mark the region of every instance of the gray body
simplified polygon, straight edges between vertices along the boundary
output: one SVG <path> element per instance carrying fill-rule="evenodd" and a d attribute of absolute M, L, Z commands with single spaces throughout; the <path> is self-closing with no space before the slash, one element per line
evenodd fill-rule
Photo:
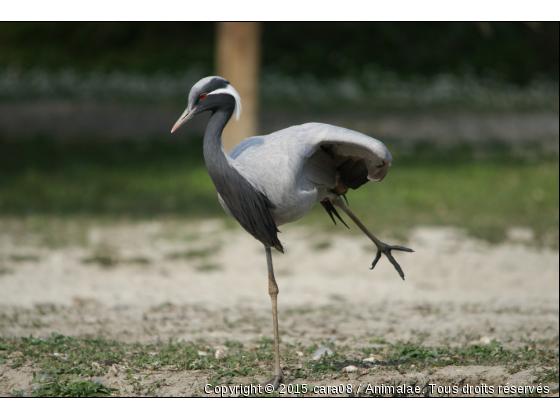
<path fill-rule="evenodd" d="M 379 141 L 363 134 L 336 126 L 318 123 L 309 123 L 287 128 L 268 135 L 249 138 L 236 145 L 229 154 L 228 161 L 255 188 L 265 194 L 274 206 L 271 213 L 277 226 L 298 220 L 310 211 L 314 204 L 323 201 L 330 190 L 335 188 L 339 180 L 340 174 L 337 168 L 346 161 L 363 159 L 367 170 L 367 180 L 372 181 L 380 181 L 387 174 L 392 158 L 386 147 Z M 227 213 L 232 215 L 225 203 L 219 196 L 221 205 Z M 332 146 L 332 157 L 322 148 Z"/>

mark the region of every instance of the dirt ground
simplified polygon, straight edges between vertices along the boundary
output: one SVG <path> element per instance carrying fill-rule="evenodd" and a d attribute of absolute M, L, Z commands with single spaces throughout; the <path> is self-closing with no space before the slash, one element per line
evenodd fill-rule
<path fill-rule="evenodd" d="M 558 349 L 559 319 L 559 257 L 556 250 L 531 247 L 531 230 L 511 228 L 508 241 L 495 246 L 469 237 L 456 228 L 419 227 L 410 232 L 407 242 L 382 237 L 387 242 L 410 246 L 416 253 L 396 255 L 407 277 L 404 283 L 385 258 L 373 271 L 368 270 L 376 251 L 365 236 L 323 231 L 315 226 L 294 225 L 281 228 L 286 255 L 272 251 L 279 289 L 279 316 L 282 344 L 312 345 L 324 341 L 357 349 L 372 345 L 372 338 L 381 337 L 389 343 L 420 341 L 426 346 L 485 344 L 497 339 L 505 349 L 522 347 L 524 340 L 554 340 Z M 69 336 L 110 338 L 126 342 L 154 343 L 172 338 L 188 342 L 203 341 L 217 347 L 229 339 L 250 346 L 263 337 L 272 337 L 265 254 L 261 244 L 240 229 L 227 229 L 221 219 L 192 223 L 158 221 L 99 226 L 88 230 L 85 244 L 54 248 L 39 245 L 38 239 L 13 229 L 0 236 L 0 334 L 4 337 L 23 336 L 48 337 L 52 331 Z M 536 376 L 532 369 L 510 374 L 504 366 L 448 366 L 426 371 L 397 372 L 363 368 L 313 382 L 314 386 L 348 385 L 403 384 L 415 386 L 483 385 L 530 385 Z M 206 395 L 204 389 L 210 378 L 202 371 L 152 371 L 149 381 L 167 381 L 156 393 L 162 396 Z M 32 363 L 15 370 L 0 364 L 0 396 L 10 396 L 14 390 L 29 387 L 35 367 Z M 122 366 L 115 365 L 100 381 L 120 388 L 121 395 L 134 395 Z M 550 383 L 551 395 L 558 395 L 558 383 Z M 248 385 L 252 380 L 234 377 L 233 381 Z M 470 395 L 487 396 L 482 389 Z M 306 383 L 300 378 L 293 383 Z M 430 393 L 438 394 L 436 386 Z"/>

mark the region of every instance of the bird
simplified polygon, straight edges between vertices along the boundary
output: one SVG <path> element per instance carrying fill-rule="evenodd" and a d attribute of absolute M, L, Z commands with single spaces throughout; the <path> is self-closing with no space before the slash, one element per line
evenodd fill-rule
<path fill-rule="evenodd" d="M 384 179 L 392 162 L 392 156 L 382 142 L 359 132 L 323 123 L 308 123 L 291 127 L 266 135 L 251 137 L 240 142 L 227 155 L 222 144 L 222 132 L 234 114 L 237 121 L 242 113 L 241 97 L 229 81 L 219 76 L 208 76 L 195 83 L 189 93 L 187 107 L 172 128 L 171 134 L 196 115 L 207 111 L 211 112 L 204 135 L 203 152 L 206 168 L 218 194 L 218 200 L 227 214 L 232 217 L 250 234 L 264 245 L 268 271 L 268 290 L 271 301 L 274 341 L 274 371 L 268 382 L 276 391 L 280 383 L 286 382 L 280 361 L 277 302 L 279 290 L 275 277 L 272 260 L 271 248 L 284 252 L 283 246 L 278 237 L 279 227 L 302 218 L 317 203 L 321 203 L 332 220 L 336 224 L 335 216 L 347 227 L 334 206 L 341 208 L 373 242 L 378 247 L 371 268 L 372 270 L 384 254 L 404 281 L 404 272 L 392 255 L 391 251 L 415 252 L 411 249 L 397 245 L 387 245 L 379 240 L 364 226 L 343 201 L 349 189 L 356 189 L 370 181 L 377 182 Z"/>

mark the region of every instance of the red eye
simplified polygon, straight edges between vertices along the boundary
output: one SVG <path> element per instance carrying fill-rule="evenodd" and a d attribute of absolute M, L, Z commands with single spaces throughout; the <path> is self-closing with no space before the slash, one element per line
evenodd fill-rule
<path fill-rule="evenodd" d="M 208 96 L 206 94 L 202 94 L 198 97 L 201 99 L 204 99 Z"/>

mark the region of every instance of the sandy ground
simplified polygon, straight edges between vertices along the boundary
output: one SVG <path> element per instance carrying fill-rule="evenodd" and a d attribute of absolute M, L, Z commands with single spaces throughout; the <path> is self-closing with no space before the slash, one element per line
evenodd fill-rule
<path fill-rule="evenodd" d="M 522 229 L 511 229 L 508 241 L 496 246 L 468 237 L 456 228 L 415 228 L 405 244 L 417 252 L 396 255 L 406 274 L 404 283 L 385 258 L 372 272 L 368 268 L 376 252 L 366 236 L 325 232 L 315 226 L 293 225 L 281 228 L 286 255 L 272 251 L 279 288 L 279 314 L 282 339 L 284 343 L 310 345 L 326 339 L 357 348 L 368 346 L 374 336 L 393 342 L 422 339 L 426 346 L 456 345 L 497 340 L 506 348 L 518 348 L 524 340 L 559 340 L 559 258 L 556 250 L 535 248 L 526 244 L 532 233 Z M 173 337 L 186 341 L 201 339 L 215 347 L 230 339 L 250 345 L 257 339 L 271 337 L 270 302 L 267 291 L 266 261 L 262 245 L 240 229 L 226 229 L 222 220 L 208 220 L 197 223 L 161 222 L 130 223 L 89 229 L 86 245 L 61 248 L 40 247 L 32 237 L 5 233 L 0 238 L 0 314 L 4 314 L 0 329 L 1 336 L 48 336 L 52 332 L 75 336 L 100 336 L 126 341 L 148 343 Z M 529 385 L 535 372 L 522 371 L 510 376 L 504 367 L 450 366 L 429 372 L 377 372 L 373 369 L 349 373 L 342 379 L 327 379 L 319 385 L 374 383 L 451 385 L 458 384 Z M 154 372 L 150 380 L 166 379 L 167 385 L 157 395 L 202 395 L 209 378 L 202 372 Z M 0 365 L 0 396 L 29 386 L 34 366 L 25 366 L 17 371 Z M 121 386 L 122 396 L 133 391 L 117 365 L 102 381 Z M 112 259 L 114 266 L 83 262 L 98 256 Z M 381 238 L 392 244 L 399 242 L 389 238 Z M 18 322 L 5 322 L 17 315 Z"/>

